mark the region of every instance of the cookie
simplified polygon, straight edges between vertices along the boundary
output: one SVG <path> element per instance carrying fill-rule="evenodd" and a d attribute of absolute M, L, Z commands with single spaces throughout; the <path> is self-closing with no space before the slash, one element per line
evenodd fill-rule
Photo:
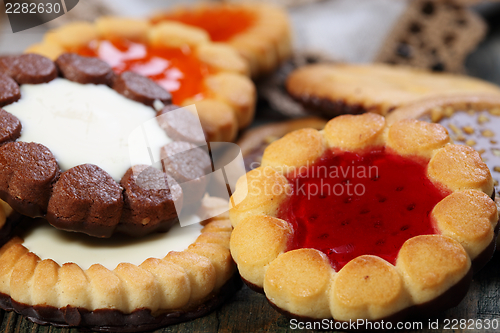
<path fill-rule="evenodd" d="M 203 176 L 211 170 L 210 158 L 207 152 L 187 141 L 173 141 L 161 127 L 175 128 L 179 122 L 200 126 L 189 117 L 183 120 L 183 113 L 175 110 L 171 111 L 174 116 L 163 118 L 169 107 L 158 113 L 162 119 L 157 121 L 153 104 L 169 103 L 171 95 L 151 80 L 131 72 L 125 72 L 117 76 L 111 87 L 102 83 L 108 83 L 113 74 L 102 60 L 64 53 L 57 60 L 62 75 L 68 74 L 70 79 L 56 78 L 48 83 L 20 85 L 22 97 L 17 103 L 6 105 L 0 113 L 0 118 L 4 126 L 1 137 L 0 156 L 0 197 L 23 215 L 46 218 L 50 224 L 59 229 L 80 232 L 105 239 L 117 232 L 138 237 L 157 231 L 168 231 L 177 220 L 181 211 L 196 211 L 205 192 L 206 182 Z M 176 133 L 186 140 L 190 140 L 188 128 L 180 128 Z M 46 69 L 35 66 L 31 76 L 36 77 L 42 76 Z M 200 144 L 200 127 L 193 138 Z M 195 153 L 183 151 L 182 147 L 194 148 Z M 161 158 L 164 151 L 169 151 L 163 164 Z M 156 169 L 144 167 L 156 164 Z M 10 87 L 10 80 L 3 80 Z M 53 63 L 45 57 L 44 62 Z M 167 167 L 162 172 L 162 164 Z M 90 68 L 93 63 L 97 68 Z"/>
<path fill-rule="evenodd" d="M 207 314 L 228 299 L 242 286 L 228 248 L 231 229 L 230 221 L 223 216 L 213 217 L 206 221 L 204 227 L 198 224 L 185 227 L 174 226 L 169 233 L 151 234 L 141 239 L 126 237 L 115 237 L 111 239 L 98 239 L 84 235 L 59 231 L 41 220 L 26 219 L 20 224 L 16 222 L 11 208 L 0 200 L 0 260 L 1 270 L 0 307 L 5 310 L 16 312 L 39 324 L 114 332 L 142 332 L 194 319 Z M 12 226 L 22 226 L 16 230 L 16 236 L 11 236 Z"/>
<path fill-rule="evenodd" d="M 209 141 L 234 141 L 239 130 L 248 126 L 253 119 L 256 96 L 255 88 L 251 80 L 246 76 L 249 71 L 247 62 L 230 46 L 210 42 L 208 35 L 205 31 L 176 22 L 167 21 L 154 25 L 145 20 L 130 19 L 115 17 L 101 17 L 94 23 L 70 23 L 47 33 L 42 43 L 30 47 L 27 51 L 45 55 L 54 59 L 64 52 L 72 52 L 84 56 L 98 57 L 107 62 L 118 76 L 115 84 L 117 89 L 124 93 L 128 92 L 123 76 L 124 72 L 134 72 L 148 77 L 170 93 L 172 102 L 181 106 L 195 104 L 199 118 Z M 144 91 L 130 91 L 142 102 L 145 97 L 150 105 L 156 100 L 168 105 L 171 99 L 164 96 L 146 96 Z M 155 106 L 158 112 L 164 107 L 158 101 Z M 126 54 L 137 51 L 137 56 L 130 58 Z"/>
<path fill-rule="evenodd" d="M 358 114 L 366 112 L 372 112 L 385 115 L 398 107 L 423 99 L 443 95 L 453 95 L 483 93 L 500 94 L 500 88 L 492 84 L 473 78 L 449 74 L 438 74 L 405 67 L 382 65 L 317 64 L 303 67 L 296 70 L 287 79 L 286 86 L 288 93 L 308 111 L 328 118 L 343 114 Z"/>
<path fill-rule="evenodd" d="M 473 273 L 483 267 L 493 254 L 499 218 L 494 198 L 493 180 L 489 171 L 477 152 L 470 147 L 453 144 L 443 126 L 412 120 L 403 120 L 388 126 L 382 116 L 371 113 L 361 115 L 345 115 L 330 120 L 322 131 L 302 129 L 289 133 L 266 148 L 262 160 L 262 166 L 251 171 L 239 180 L 231 200 L 230 219 L 235 228 L 231 236 L 230 249 L 242 277 L 250 287 L 264 292 L 270 303 L 282 312 L 295 317 L 317 320 L 332 318 L 337 321 L 365 319 L 372 321 L 402 319 L 409 314 L 434 314 L 456 305 L 465 296 Z"/>
<path fill-rule="evenodd" d="M 252 77 L 256 78 L 270 73 L 291 56 L 292 49 L 290 23 L 285 11 L 279 7 L 261 2 L 253 2 L 251 3 L 230 3 L 212 4 L 206 3 L 193 6 L 179 6 L 172 10 L 157 14 L 150 20 L 154 24 L 158 24 L 164 21 L 176 21 L 205 30 L 212 41 L 228 45 L 236 49 L 249 63 Z"/>

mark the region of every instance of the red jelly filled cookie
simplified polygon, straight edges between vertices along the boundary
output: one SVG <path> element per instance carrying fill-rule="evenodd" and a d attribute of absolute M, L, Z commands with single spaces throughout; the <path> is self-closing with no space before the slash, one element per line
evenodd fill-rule
<path fill-rule="evenodd" d="M 439 311 L 456 305 L 466 295 L 472 272 L 483 266 L 493 253 L 498 219 L 497 208 L 493 200 L 493 181 L 487 167 L 471 147 L 451 144 L 447 131 L 439 125 L 411 120 L 397 122 L 389 127 L 382 116 L 370 113 L 358 116 L 341 116 L 329 121 L 323 130 L 303 129 L 288 134 L 267 147 L 262 158 L 262 166 L 249 172 L 239 180 L 231 200 L 230 218 L 235 229 L 231 237 L 231 253 L 244 280 L 254 289 L 263 290 L 270 303 L 283 312 L 296 316 L 315 319 L 330 318 L 341 321 L 362 319 L 379 320 L 403 316 L 408 310 Z"/>

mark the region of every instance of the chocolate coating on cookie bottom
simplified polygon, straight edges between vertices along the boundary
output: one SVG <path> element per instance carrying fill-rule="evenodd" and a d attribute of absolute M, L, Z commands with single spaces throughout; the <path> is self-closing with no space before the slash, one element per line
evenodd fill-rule
<path fill-rule="evenodd" d="M 0 198 L 7 202 L 13 209 L 33 218 L 45 215 L 53 184 L 59 176 L 59 168 L 56 160 L 48 148 L 40 144 L 23 142 L 10 142 L 0 147 Z"/>
<path fill-rule="evenodd" d="M 0 107 L 10 104 L 20 99 L 21 96 L 19 87 L 17 83 L 10 77 L 0 72 Z"/>
<path fill-rule="evenodd" d="M 54 63 L 49 59 L 37 54 L 23 54 L 21 55 L 0 57 L 0 70 L 15 80 L 19 84 L 37 84 L 50 82 L 57 77 L 57 69 Z"/>
<path fill-rule="evenodd" d="M 111 86 L 114 77 L 114 73 L 111 67 L 105 62 L 97 58 L 80 56 L 80 55 L 73 53 L 65 53 L 58 57 L 55 62 L 60 71 L 65 78 L 71 81 L 83 84 L 103 84 Z"/>
<path fill-rule="evenodd" d="M 165 90 L 153 81 L 148 78 L 132 72 L 126 71 L 117 76 L 112 87 L 119 93 L 128 98 L 138 102 L 152 107 L 155 101 L 158 100 L 165 104 L 171 103 L 171 95 Z"/>
<path fill-rule="evenodd" d="M 201 317 L 209 313 L 219 307 L 233 296 L 242 287 L 242 283 L 237 272 L 220 288 L 216 294 L 209 295 L 202 303 L 187 310 L 175 311 L 170 311 L 157 315 L 153 315 L 149 309 L 138 309 L 127 314 L 118 310 L 108 309 L 101 309 L 90 311 L 85 309 L 68 306 L 62 308 L 58 308 L 42 305 L 32 306 L 17 302 L 11 299 L 9 295 L 0 293 L 0 307 L 8 311 L 13 310 L 34 322 L 43 325 L 50 324 L 57 327 L 74 327 L 76 326 L 102 332 L 143 332 L 170 325 L 181 323 Z"/>
<path fill-rule="evenodd" d="M 121 180 L 120 184 L 124 189 L 124 207 L 122 216 L 117 231 L 134 236 L 142 236 L 153 231 L 168 231 L 173 224 L 178 221 L 178 219 L 175 201 L 177 201 L 177 209 L 180 209 L 182 205 L 182 191 L 179 185 L 174 180 L 158 169 L 145 165 L 138 165 L 129 169 Z M 171 191 L 171 187 L 176 188 Z"/>
<path fill-rule="evenodd" d="M 62 173 L 60 178 L 54 186 L 52 195 L 48 204 L 47 215 L 47 219 L 51 225 L 59 229 L 83 232 L 96 237 L 109 237 L 111 236 L 120 220 L 123 205 L 122 190 L 110 175 L 96 165 L 88 164 L 83 164 L 72 168 Z"/>
<path fill-rule="evenodd" d="M 10 141 L 14 141 L 20 136 L 21 132 L 22 126 L 18 118 L 9 113 L 2 109 L 0 109 L 0 144 Z"/>

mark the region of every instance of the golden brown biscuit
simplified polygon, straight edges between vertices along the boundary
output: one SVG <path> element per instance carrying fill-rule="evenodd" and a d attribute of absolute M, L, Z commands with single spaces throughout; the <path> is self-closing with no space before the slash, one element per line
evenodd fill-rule
<path fill-rule="evenodd" d="M 56 261 L 48 258 L 42 260 L 34 251 L 41 250 L 32 236 L 49 231 L 49 237 L 61 237 L 61 234 L 51 233 L 54 229 L 36 227 L 35 232 L 26 234 L 25 240 L 16 236 L 7 241 L 3 239 L 0 249 L 0 289 L 3 308 L 16 311 L 36 322 L 65 327 L 76 327 L 106 330 L 144 331 L 192 319 L 206 314 L 235 292 L 239 287 L 235 266 L 229 251 L 230 222 L 222 216 L 207 220 L 205 227 L 192 229 L 196 240 L 182 251 L 170 251 L 165 257 L 151 258 L 147 251 L 139 247 L 134 251 L 142 251 L 143 262 L 136 264 L 127 263 L 133 258 L 115 258 L 119 262 L 115 268 L 98 264 L 103 259 L 93 258 L 96 263 L 87 268 L 86 263 L 78 264 L 81 259 L 74 248 L 66 250 L 76 263 Z M 160 254 L 174 239 L 165 239 L 158 243 Z M 10 208 L 0 201 L 0 220 Z M 125 240 L 114 244 L 119 247 L 128 246 Z M 92 246 L 84 237 L 77 241 Z M 212 206 L 211 201 L 216 199 L 207 197 L 208 206 Z M 45 242 L 43 255 L 47 256 L 47 243 Z M 155 239 L 145 240 L 144 247 Z M 104 245 L 93 244 L 106 250 Z M 27 246 L 35 248 L 31 253 Z M 1 233 L 8 226 L 4 224 Z M 83 246 L 80 251 L 88 251 Z M 106 252 L 108 256 L 112 256 L 112 252 Z M 136 243 L 131 246 L 142 246 Z M 36 225 L 36 221 L 29 222 Z"/>
<path fill-rule="evenodd" d="M 357 114 L 367 112 L 372 112 L 385 115 L 396 108 L 422 99 L 444 95 L 455 95 L 489 93 L 500 96 L 500 88 L 494 85 L 474 78 L 449 74 L 440 74 L 407 67 L 376 64 L 368 65 L 334 64 L 319 64 L 302 67 L 296 70 L 287 78 L 286 87 L 289 94 L 311 112 L 322 115 L 328 118 L 342 114 Z"/>
<path fill-rule="evenodd" d="M 486 166 L 469 147 L 451 144 L 446 130 L 441 126 L 415 121 L 400 121 L 388 126 L 382 116 L 369 113 L 357 116 L 345 115 L 332 119 L 322 131 L 298 130 L 272 143 L 264 153 L 263 166 L 253 170 L 239 180 L 230 205 L 230 219 L 235 228 L 230 241 L 231 252 L 243 278 L 253 289 L 263 290 L 268 300 L 282 312 L 295 316 L 314 319 L 329 318 L 342 321 L 364 319 L 379 320 L 403 316 L 416 305 L 427 304 L 442 310 L 457 304 L 465 295 L 473 270 L 479 269 L 493 253 L 498 217 L 497 207 L 492 199 L 493 182 Z M 316 148 L 317 156 L 305 149 L 307 143 Z"/>

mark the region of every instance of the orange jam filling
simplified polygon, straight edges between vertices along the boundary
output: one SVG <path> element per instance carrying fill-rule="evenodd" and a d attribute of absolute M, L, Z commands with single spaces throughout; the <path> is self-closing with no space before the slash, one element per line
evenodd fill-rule
<path fill-rule="evenodd" d="M 108 63 L 117 74 L 127 71 L 132 71 L 150 78 L 171 93 L 173 104 L 180 104 L 188 98 L 192 98 L 196 100 L 202 99 L 205 93 L 204 89 L 203 80 L 209 73 L 209 67 L 205 65 L 197 58 L 189 47 L 177 48 L 154 48 L 144 44 L 121 39 L 114 40 L 97 40 L 93 41 L 86 46 L 75 51 L 81 55 L 98 57 Z"/>
<path fill-rule="evenodd" d="M 224 42 L 245 31 L 254 24 L 256 18 L 254 13 L 242 8 L 204 8 L 201 10 L 186 10 L 160 16 L 152 20 L 154 24 L 166 20 L 174 20 L 189 25 L 198 27 L 206 31 L 210 36 L 212 41 Z"/>

